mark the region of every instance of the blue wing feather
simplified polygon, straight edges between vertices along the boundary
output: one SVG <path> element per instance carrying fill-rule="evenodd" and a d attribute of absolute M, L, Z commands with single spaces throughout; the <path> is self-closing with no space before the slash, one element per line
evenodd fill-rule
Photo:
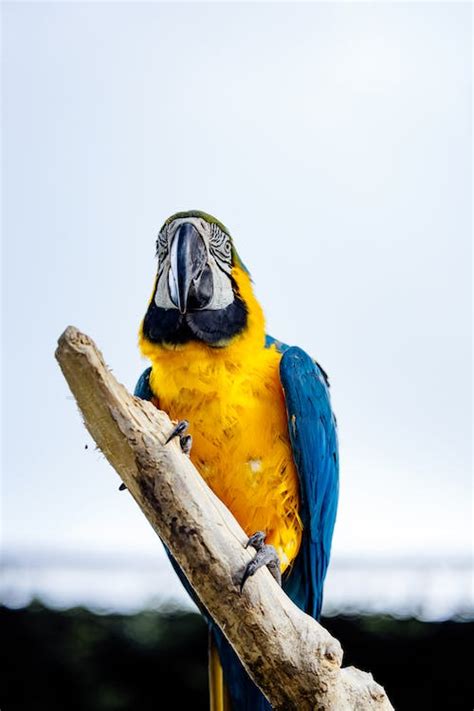
<path fill-rule="evenodd" d="M 291 569 L 284 578 L 283 587 L 295 604 L 314 617 L 319 618 L 321 612 L 323 585 L 329 560 L 338 500 L 338 472 L 339 466 L 336 421 L 331 409 L 327 378 L 323 370 L 301 348 L 291 347 L 284 350 L 280 365 L 280 377 L 285 396 L 290 438 L 294 460 L 298 471 L 300 487 L 300 515 L 303 525 L 303 533 L 300 551 Z"/>

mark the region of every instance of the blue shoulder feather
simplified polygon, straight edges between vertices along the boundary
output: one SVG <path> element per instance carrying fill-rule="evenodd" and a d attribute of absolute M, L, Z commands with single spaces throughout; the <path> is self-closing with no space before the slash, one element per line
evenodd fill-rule
<path fill-rule="evenodd" d="M 154 396 L 149 383 L 149 379 L 151 371 L 151 367 L 148 367 L 142 374 L 138 380 L 135 387 L 134 392 L 134 396 L 138 397 L 144 400 L 151 400 Z"/>
<path fill-rule="evenodd" d="M 271 346 L 275 346 L 278 352 L 283 353 L 291 347 L 268 334 L 265 334 L 265 348 L 270 348 Z"/>

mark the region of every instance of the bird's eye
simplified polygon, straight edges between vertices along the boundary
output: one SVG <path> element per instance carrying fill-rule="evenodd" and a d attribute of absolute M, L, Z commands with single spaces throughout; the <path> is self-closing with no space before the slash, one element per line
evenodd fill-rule
<path fill-rule="evenodd" d="M 211 227 L 210 240 L 210 250 L 220 268 L 227 273 L 230 274 L 232 267 L 232 247 L 230 237 L 216 225 L 212 223 Z"/>

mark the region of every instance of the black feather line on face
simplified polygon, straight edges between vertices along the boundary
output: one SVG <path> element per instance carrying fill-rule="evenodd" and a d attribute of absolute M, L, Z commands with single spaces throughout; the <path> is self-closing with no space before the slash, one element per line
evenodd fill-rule
<path fill-rule="evenodd" d="M 212 346 L 221 346 L 240 333 L 246 328 L 248 313 L 246 305 L 239 295 L 235 294 L 234 301 L 224 309 L 214 310 L 205 309 L 197 311 L 190 311 L 181 315 L 177 309 L 166 309 L 157 307 L 153 299 L 150 304 L 143 322 L 143 334 L 150 342 L 158 344 L 183 344 L 193 341 L 199 341 Z"/>

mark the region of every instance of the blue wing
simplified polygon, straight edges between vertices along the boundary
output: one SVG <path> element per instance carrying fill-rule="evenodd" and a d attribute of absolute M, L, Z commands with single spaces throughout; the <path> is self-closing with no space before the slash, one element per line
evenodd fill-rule
<path fill-rule="evenodd" d="M 339 464 L 336 421 L 331 408 L 327 376 L 319 365 L 312 360 L 301 348 L 282 346 L 276 346 L 283 354 L 280 364 L 280 377 L 285 396 L 290 438 L 294 460 L 298 471 L 300 487 L 300 514 L 303 525 L 303 533 L 300 551 L 289 572 L 284 576 L 283 587 L 291 599 L 302 609 L 315 618 L 320 618 L 324 578 L 328 566 L 338 500 L 338 476 Z"/>

